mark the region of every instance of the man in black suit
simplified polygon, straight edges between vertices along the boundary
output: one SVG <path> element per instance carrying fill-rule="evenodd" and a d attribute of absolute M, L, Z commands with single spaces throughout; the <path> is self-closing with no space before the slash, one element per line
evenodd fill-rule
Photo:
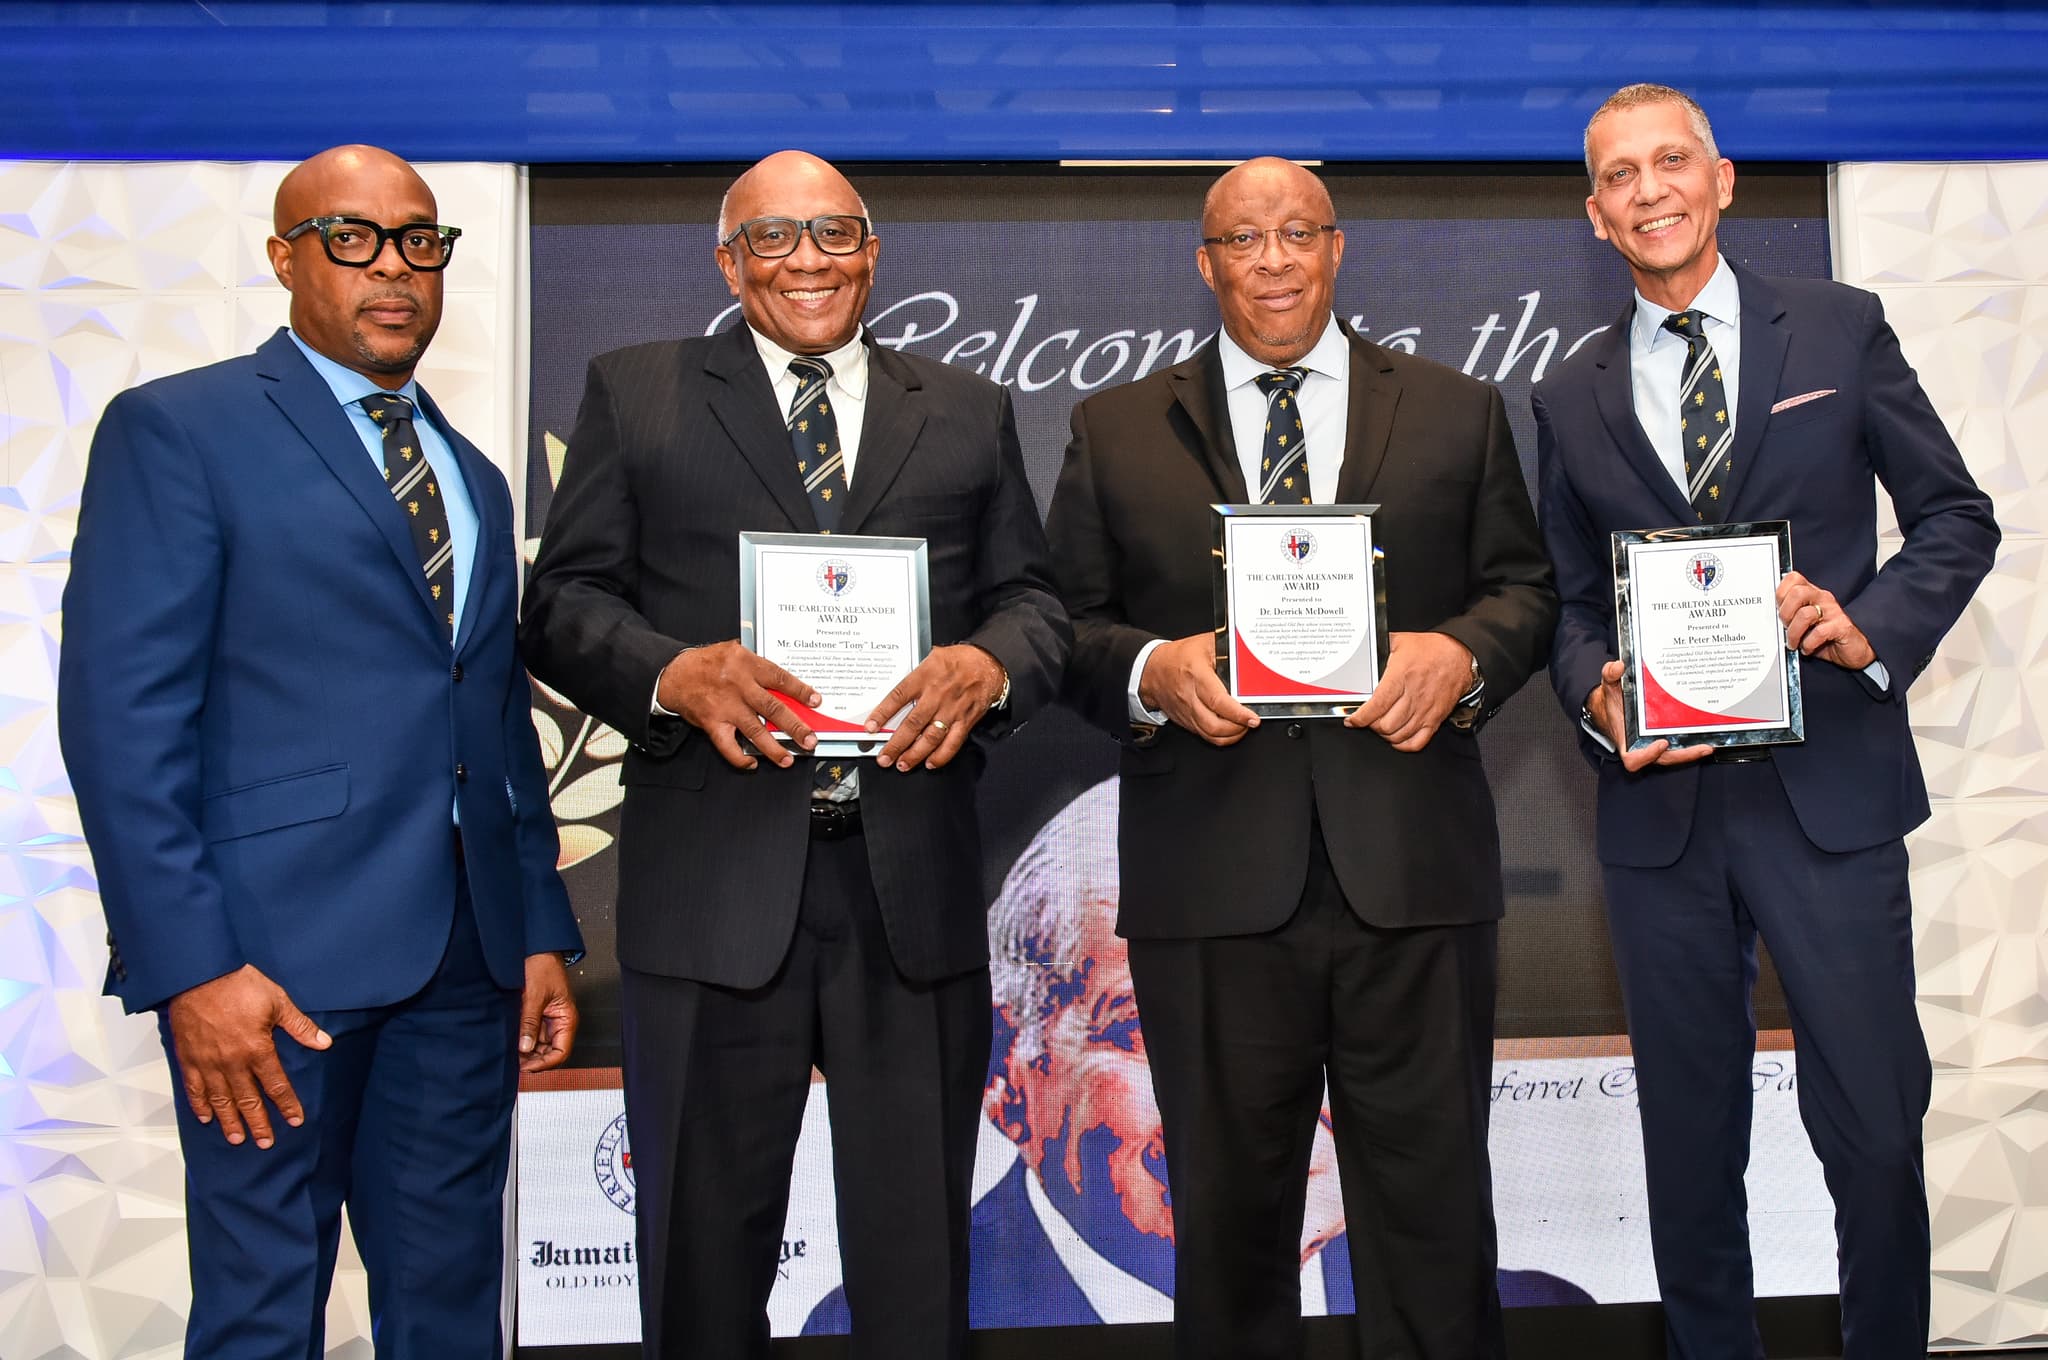
<path fill-rule="evenodd" d="M 1305 169 L 1266 157 L 1225 173 L 1205 200 L 1196 267 L 1217 296 L 1224 328 L 1206 354 L 1081 403 L 1047 527 L 1077 640 L 1066 695 L 1090 720 L 1122 740 L 1121 919 L 1165 1131 L 1177 1240 L 1177 1355 L 1245 1359 L 1299 1355 L 1299 1237 L 1312 1138 L 1327 1081 L 1350 1233 L 1358 1325 L 1366 1353 L 1468 1359 L 1502 1350 L 1486 1139 L 1496 928 L 1502 905 L 1497 832 L 1473 729 L 1543 662 L 1556 604 L 1500 395 L 1452 370 L 1365 342 L 1334 320 L 1331 299 L 1344 244 L 1326 188 Z M 1376 693 L 1344 721 L 1258 720 L 1217 679 L 1211 578 L 1212 502 L 1380 502 L 1374 535 L 1386 552 L 1392 644 Z M 1258 497 L 1268 415 L 1297 400 L 1306 441 L 1305 472 L 1274 472 L 1274 493 Z"/>
<path fill-rule="evenodd" d="M 527 599 L 522 635 L 535 673 L 634 742 L 625 763 L 618 909 L 627 1104 L 636 1155 L 643 1339 L 648 1356 L 763 1356 L 791 1163 L 814 1064 L 827 1078 L 855 1355 L 902 1359 L 961 1355 L 966 1342 L 968 1199 L 991 1017 L 975 785 L 986 741 L 1013 729 L 1054 695 L 1071 634 L 1049 580 L 1044 542 L 1005 389 L 960 370 L 876 347 L 860 325 L 879 248 L 859 195 L 828 163 L 783 151 L 737 179 L 722 207 L 717 258 L 746 323 L 718 336 L 632 347 L 594 359 Z M 874 763 L 826 762 L 784 751 L 763 719 L 810 748 L 816 739 L 778 693 L 815 705 L 811 687 L 738 643 L 739 533 L 748 530 L 922 537 L 927 541 L 933 650 L 874 711 L 877 722 L 911 708 Z"/>
<path fill-rule="evenodd" d="M 1905 834 L 1930 814 L 1907 715 L 1906 692 L 1989 568 L 1999 539 L 1988 499 L 1975 485 L 1871 294 L 1824 281 L 1760 279 L 1719 254 L 1718 214 L 1733 201 L 1734 175 L 1697 103 L 1671 87 L 1637 84 L 1608 98 L 1584 135 L 1592 227 L 1625 257 L 1637 288 L 1615 323 L 1536 389 L 1543 527 L 1564 600 L 1550 676 L 1598 778 L 1598 838 L 1614 949 L 1638 1072 L 1653 1244 L 1672 1357 L 1763 1355 L 1755 1328 L 1743 1177 L 1751 1126 L 1756 936 L 1763 933 L 1785 988 L 1799 1057 L 1799 1107 L 1837 1206 L 1845 1356 L 1921 1356 L 1930 1326 L 1929 1229 L 1920 1144 L 1932 1073 L 1917 1019 Z M 1624 753 L 1610 540 L 1613 529 L 1788 518 L 1796 566 L 1776 589 L 1788 644 L 1800 651 L 1806 739 L 1795 746 L 1673 749 L 1663 740 Z M 1880 571 L 1876 562 L 1876 485 L 1890 495 L 1904 541 Z"/>

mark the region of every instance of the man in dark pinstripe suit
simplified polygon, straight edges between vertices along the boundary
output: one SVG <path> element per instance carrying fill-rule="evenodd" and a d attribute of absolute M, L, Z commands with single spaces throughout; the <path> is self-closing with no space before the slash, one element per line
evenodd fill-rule
<path fill-rule="evenodd" d="M 636 1156 L 644 1348 L 649 1356 L 763 1357 L 788 1178 L 814 1064 L 828 1079 L 843 1258 L 857 1356 L 907 1360 L 964 1354 L 970 1178 L 990 1036 L 990 1000 L 975 787 L 984 748 L 1052 699 L 1070 642 L 1004 388 L 958 369 L 876 347 L 860 323 L 879 247 L 858 194 L 830 164 L 796 151 L 766 158 L 734 182 L 721 212 L 717 258 L 746 323 L 714 337 L 636 346 L 594 360 L 526 603 L 521 637 L 536 675 L 633 740 L 625 762 L 618 904 L 627 1104 Z M 809 700 L 810 687 L 736 642 L 740 531 L 920 536 L 928 546 L 933 649 L 876 712 L 913 706 L 876 761 L 825 774 L 769 737 L 764 717 L 810 746 L 807 727 L 769 691 Z M 793 427 L 830 413 L 845 476 L 817 484 L 793 449 Z"/>

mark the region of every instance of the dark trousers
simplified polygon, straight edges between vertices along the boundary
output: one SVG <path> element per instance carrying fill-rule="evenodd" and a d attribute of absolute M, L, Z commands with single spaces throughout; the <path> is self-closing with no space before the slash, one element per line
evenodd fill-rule
<path fill-rule="evenodd" d="M 1130 964 L 1163 1125 L 1175 1224 L 1175 1353 L 1179 1360 L 1290 1360 L 1303 1354 L 1298 1254 L 1313 1136 L 1327 1082 L 1349 1236 L 1359 1349 L 1366 1360 L 1486 1360 L 1503 1354 L 1487 1136 L 1496 939 L 1493 923 L 1406 929 L 1375 928 L 1357 917 L 1336 882 L 1318 831 L 1300 907 L 1282 928 L 1252 937 L 1129 941 Z"/>
<path fill-rule="evenodd" d="M 1637 1068 L 1654 1253 L 1673 1360 L 1714 1360 L 1763 1355 L 1755 1327 L 1744 1179 L 1751 1133 L 1755 1024 L 1751 1001 L 1760 931 L 1783 982 L 1796 1041 L 1798 1106 L 1836 1205 L 1845 1358 L 1924 1357 L 1929 1327 L 1929 1227 L 1922 1166 L 1921 1125 L 1930 1097 L 1930 1065 L 1916 1013 L 1906 849 L 1898 842 L 1848 854 L 1821 852 L 1806 839 L 1770 763 L 1706 766 L 1690 840 L 1678 863 L 1662 869 L 1605 868 L 1610 926 Z"/>
<path fill-rule="evenodd" d="M 946 1360 L 965 1355 L 971 1175 L 991 1038 L 989 977 L 985 968 L 932 983 L 910 983 L 895 969 L 872 888 L 863 838 L 810 844 L 797 927 L 787 956 L 770 984 L 744 991 L 622 969 L 626 1102 L 635 1158 L 644 1354 L 652 1360 L 752 1360 L 769 1355 L 768 1301 L 776 1275 L 792 1162 L 815 1065 L 826 1076 L 841 1249 L 854 1356 L 867 1360 Z"/>
<path fill-rule="evenodd" d="M 195 1360 L 318 1360 L 324 1353 L 324 1322 L 344 1203 L 368 1276 L 376 1355 L 382 1360 L 492 1360 L 499 1355 L 504 1233 L 503 1200 L 517 1072 L 518 993 L 497 988 L 484 961 L 464 876 L 458 874 L 457 908 L 442 965 L 423 991 L 392 1007 L 310 1013 L 334 1041 L 325 1052 L 303 1048 L 281 1030 L 274 1036 L 282 1064 L 305 1110 L 305 1124 L 293 1129 L 272 1112 L 273 1148 L 227 1144 L 216 1125 L 199 1125 L 181 1095 L 174 1100 L 185 1164 L 193 1300 L 184 1353 Z M 176 1084 L 182 1087 L 167 1021 L 159 1019 Z"/>

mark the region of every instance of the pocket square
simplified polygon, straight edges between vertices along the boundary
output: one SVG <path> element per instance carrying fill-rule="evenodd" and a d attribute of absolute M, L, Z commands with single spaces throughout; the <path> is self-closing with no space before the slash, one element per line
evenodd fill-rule
<path fill-rule="evenodd" d="M 1771 407 L 1770 414 L 1776 414 L 1818 399 L 1834 395 L 1838 389 L 1820 389 L 1781 400 Z"/>

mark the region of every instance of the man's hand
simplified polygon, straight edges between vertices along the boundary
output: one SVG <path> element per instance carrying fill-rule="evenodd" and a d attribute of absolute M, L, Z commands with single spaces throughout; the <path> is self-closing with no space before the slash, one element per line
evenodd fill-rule
<path fill-rule="evenodd" d="M 548 952 L 527 955 L 521 1005 L 519 1048 L 521 1072 L 530 1073 L 557 1067 L 570 1055 L 579 1022 L 579 1014 L 569 986 L 565 963 L 558 953 Z"/>
<path fill-rule="evenodd" d="M 237 970 L 186 990 L 169 1000 L 167 1012 L 187 1103 L 200 1124 L 218 1122 L 227 1142 L 237 1146 L 250 1136 L 259 1148 L 269 1149 L 275 1141 L 265 1100 L 294 1128 L 304 1124 L 303 1109 L 278 1059 L 273 1033 L 279 1027 L 305 1048 L 327 1049 L 333 1040 L 294 1004 L 284 990 L 251 964 Z"/>
<path fill-rule="evenodd" d="M 814 709 L 822 699 L 810 686 L 732 640 L 686 650 L 671 661 L 660 675 L 656 696 L 660 705 L 704 732 L 727 764 L 740 769 L 756 769 L 758 758 L 739 744 L 741 737 L 776 766 L 787 768 L 796 758 L 779 744 L 770 730 L 771 723 L 808 751 L 817 743 L 814 734 L 771 689 L 788 695 Z"/>
<path fill-rule="evenodd" d="M 964 746 L 973 728 L 989 710 L 1005 681 L 1005 669 L 991 654 L 974 644 L 957 644 L 935 648 L 879 702 L 866 720 L 867 731 L 874 732 L 909 705 L 900 724 L 876 757 L 880 766 L 907 772 L 920 766 L 934 771 L 948 764 Z"/>
<path fill-rule="evenodd" d="M 1423 750 L 1462 696 L 1472 688 L 1472 654 L 1464 644 L 1446 634 L 1431 632 L 1397 632 L 1390 634 L 1388 662 L 1371 697 L 1343 720 L 1348 728 L 1370 727 L 1397 750 L 1411 753 Z"/>
<path fill-rule="evenodd" d="M 1652 765 L 1673 766 L 1693 763 L 1711 755 L 1715 748 L 1704 744 L 1673 750 L 1668 740 L 1660 739 L 1639 750 L 1627 750 L 1625 735 L 1624 702 L 1621 685 L 1624 668 L 1619 659 L 1603 664 L 1601 682 L 1588 697 L 1585 706 L 1608 739 L 1626 771 L 1634 774 Z"/>
<path fill-rule="evenodd" d="M 1831 593 L 1814 585 L 1795 570 L 1782 578 L 1775 593 L 1780 617 L 1786 628 L 1787 644 L 1803 654 L 1824 659 L 1852 671 L 1863 671 L 1877 659 L 1872 645 Z"/>
<path fill-rule="evenodd" d="M 1139 697 L 1146 708 L 1164 712 L 1174 724 L 1195 733 L 1209 743 L 1222 748 L 1236 743 L 1261 722 L 1258 715 L 1230 695 L 1215 669 L 1215 635 L 1204 632 L 1167 642 L 1152 650 L 1140 678 Z"/>

